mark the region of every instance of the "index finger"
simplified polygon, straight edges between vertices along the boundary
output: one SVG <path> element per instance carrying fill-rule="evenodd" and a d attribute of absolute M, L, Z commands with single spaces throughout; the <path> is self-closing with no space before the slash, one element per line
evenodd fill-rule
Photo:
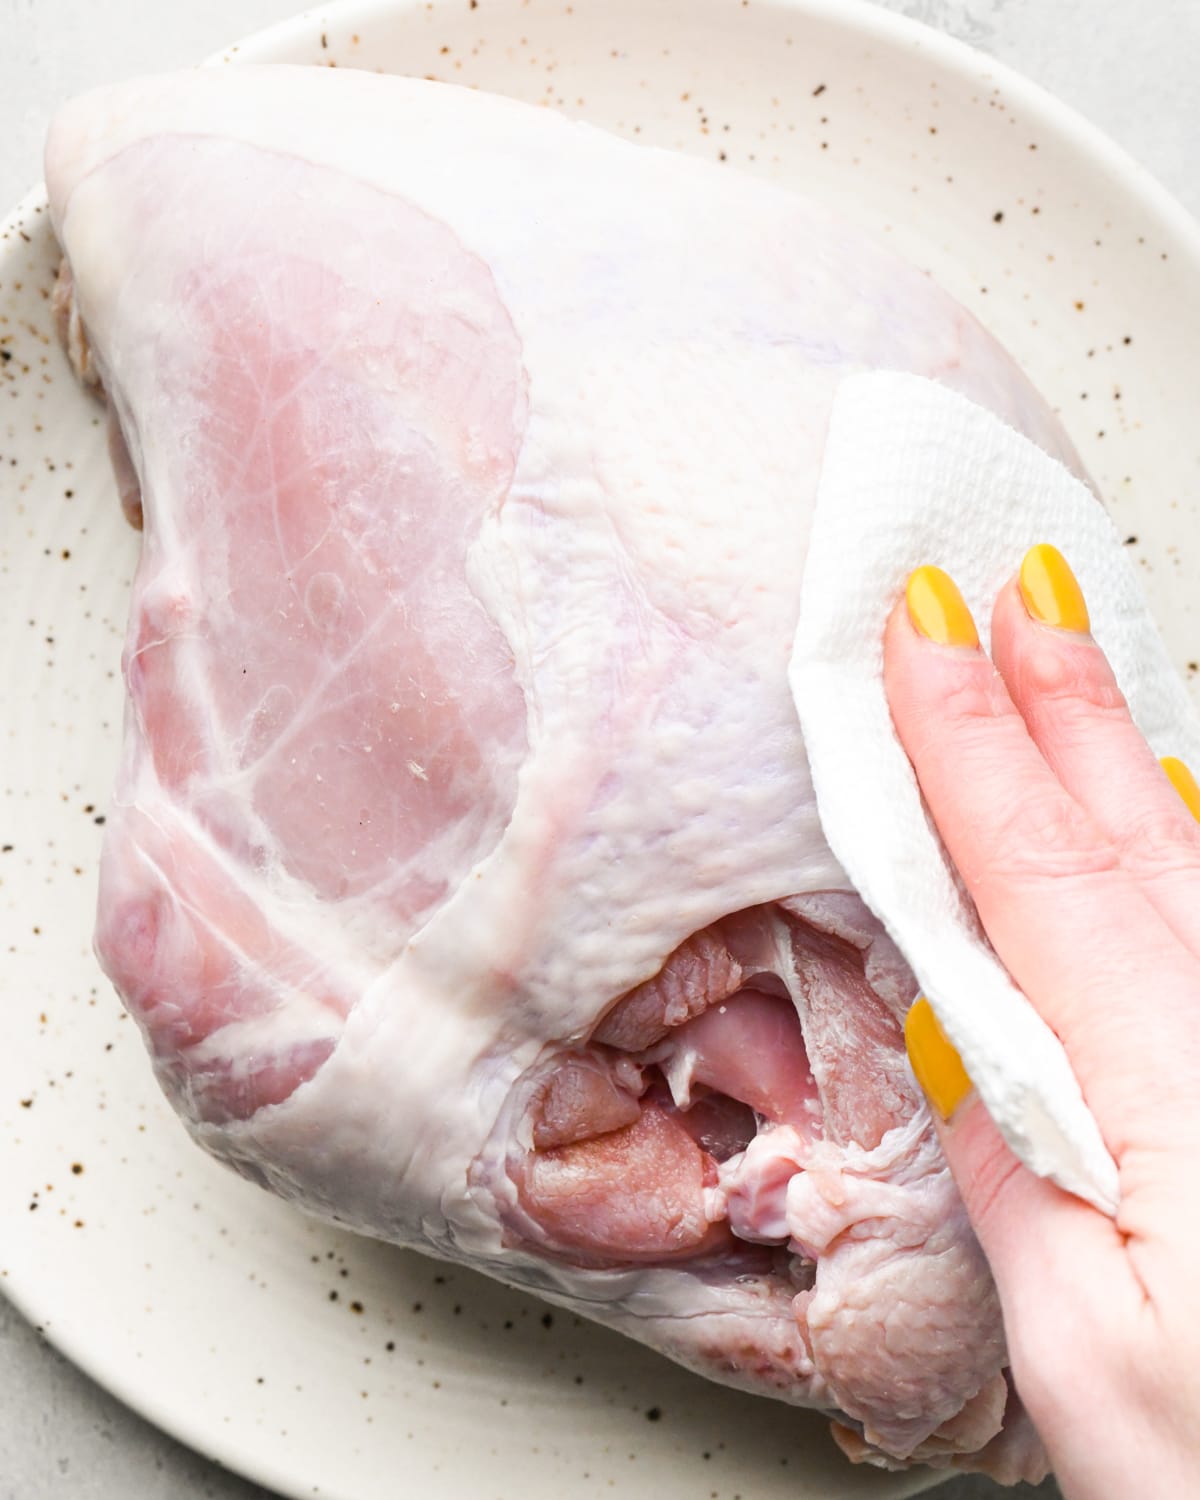
<path fill-rule="evenodd" d="M 1193 1036 L 1200 1005 L 1193 960 L 1120 862 L 1119 852 L 1082 806 L 1066 791 L 1035 745 L 1003 682 L 980 647 L 965 607 L 951 581 L 940 575 L 959 602 L 946 618 L 961 628 L 933 640 L 916 628 L 905 600 L 891 613 L 885 637 L 885 675 L 894 722 L 935 822 L 1001 960 L 1025 994 L 1063 1040 L 1081 1085 L 1115 1156 L 1134 1138 L 1142 1138 L 1141 1123 L 1171 1104 L 1164 1091 L 1176 1089 L 1178 1108 L 1191 1110 L 1190 1087 L 1176 1064 L 1180 1047 Z M 1153 995 L 1142 992 L 1139 975 L 1153 963 Z"/>

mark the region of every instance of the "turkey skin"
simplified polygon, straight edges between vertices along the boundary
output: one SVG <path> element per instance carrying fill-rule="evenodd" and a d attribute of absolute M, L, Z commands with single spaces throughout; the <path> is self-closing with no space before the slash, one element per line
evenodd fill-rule
<path fill-rule="evenodd" d="M 786 677 L 827 417 L 839 380 L 866 368 L 906 369 L 953 386 L 1072 463 L 1055 420 L 1004 351 L 936 286 L 815 204 L 718 167 L 622 142 L 549 112 L 447 86 L 338 70 L 236 66 L 121 84 L 71 103 L 54 122 L 46 157 L 52 217 L 65 256 L 58 303 L 75 364 L 108 401 L 123 501 L 144 530 L 124 657 L 128 704 L 122 765 L 105 836 L 96 942 L 101 961 L 142 1030 L 160 1083 L 197 1141 L 249 1178 L 337 1224 L 469 1264 L 614 1326 L 713 1378 L 832 1413 L 840 1442 L 857 1459 L 983 1467 L 1007 1479 L 1039 1476 L 1044 1460 L 1010 1389 L 997 1297 L 905 1063 L 901 1026 L 915 986 L 902 958 L 857 898 L 824 841 Z"/>

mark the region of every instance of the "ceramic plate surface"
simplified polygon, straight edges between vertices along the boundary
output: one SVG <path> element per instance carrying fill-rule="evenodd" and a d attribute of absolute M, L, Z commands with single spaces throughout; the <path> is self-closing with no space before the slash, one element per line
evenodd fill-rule
<path fill-rule="evenodd" d="M 137 1035 L 90 955 L 97 858 L 123 713 L 118 661 L 137 538 L 120 520 L 97 409 L 76 386 L 53 338 L 48 297 L 57 260 L 40 194 L 33 194 L 0 231 L 0 921 L 4 949 L 4 1042 L 0 1052 L 0 1284 L 57 1346 L 136 1409 L 207 1455 L 288 1495 L 380 1500 L 400 1494 L 504 1500 L 596 1495 L 712 1500 L 909 1495 L 932 1481 L 849 1469 L 814 1416 L 718 1389 L 619 1338 L 467 1273 L 309 1223 L 208 1160 L 191 1145 L 156 1090 Z M 1200 626 L 1186 583 L 1195 566 L 1200 438 L 1194 412 L 1200 241 L 1195 225 L 1119 151 L 1029 84 L 934 33 L 847 0 L 456 0 L 431 4 L 391 2 L 314 12 L 231 49 L 219 62 L 278 60 L 428 75 L 540 102 L 636 139 L 711 157 L 831 201 L 937 278 L 1001 337 L 1056 406 L 1145 569 L 1155 607 L 1181 671 L 1196 676 Z"/>

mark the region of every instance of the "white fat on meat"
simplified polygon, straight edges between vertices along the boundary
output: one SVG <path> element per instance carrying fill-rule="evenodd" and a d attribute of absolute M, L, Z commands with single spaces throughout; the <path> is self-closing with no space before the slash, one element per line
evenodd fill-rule
<path fill-rule="evenodd" d="M 130 697 L 124 751 L 104 851 L 96 947 L 148 1043 L 162 1085 L 199 1142 L 249 1177 L 337 1223 L 468 1263 L 609 1323 L 717 1379 L 833 1413 L 846 1451 L 867 1462 L 927 1461 L 1035 1478 L 1043 1462 L 1008 1388 L 997 1298 L 904 1061 L 901 1024 L 914 987 L 902 960 L 857 899 L 823 840 L 786 674 L 827 415 L 843 375 L 893 367 L 943 380 L 1072 462 L 1056 422 L 1005 353 L 937 287 L 816 205 L 703 163 L 633 146 L 543 111 L 455 88 L 339 70 L 230 67 L 120 85 L 74 102 L 55 121 L 46 155 L 51 211 L 67 264 L 59 304 L 72 353 L 110 403 L 126 511 L 145 523 L 123 665 Z"/>

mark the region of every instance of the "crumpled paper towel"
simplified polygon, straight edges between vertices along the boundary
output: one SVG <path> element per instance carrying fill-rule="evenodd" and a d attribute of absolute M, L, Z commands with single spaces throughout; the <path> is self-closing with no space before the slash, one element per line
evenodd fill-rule
<path fill-rule="evenodd" d="M 1049 541 L 1066 554 L 1087 598 L 1095 638 L 1106 652 L 1135 719 L 1158 755 L 1174 754 L 1200 766 L 1200 721 L 1157 633 L 1126 551 L 1096 496 L 1067 469 L 991 414 L 934 381 L 885 371 L 847 378 L 835 398 L 820 480 L 790 674 L 825 834 L 851 881 L 901 949 L 1007 1144 L 1027 1166 L 1111 1215 L 1118 1199 L 1117 1172 L 1058 1039 L 1011 980 L 980 932 L 977 919 L 924 808 L 914 773 L 894 731 L 882 682 L 884 624 L 912 569 L 928 562 L 945 568 L 959 585 L 986 644 L 992 604 L 1030 546 Z"/>

